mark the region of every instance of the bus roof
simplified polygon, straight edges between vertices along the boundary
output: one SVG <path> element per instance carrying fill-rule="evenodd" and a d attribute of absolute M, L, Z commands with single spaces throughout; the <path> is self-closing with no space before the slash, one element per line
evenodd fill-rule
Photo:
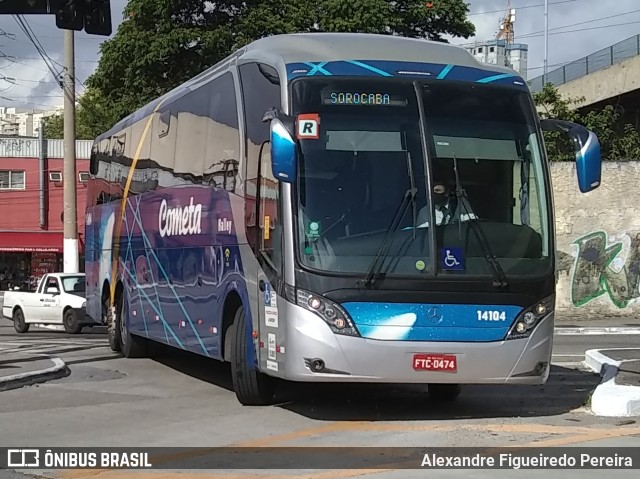
<path fill-rule="evenodd" d="M 390 60 L 402 62 L 416 62 L 450 64 L 480 68 L 501 73 L 512 71 L 504 67 L 479 63 L 466 49 L 446 43 L 388 35 L 353 33 L 300 33 L 294 34 L 275 35 L 257 40 L 246 46 L 240 56 L 241 60 L 249 56 L 251 59 L 280 57 L 285 64 L 300 62 L 329 62 L 347 59 L 370 60 Z"/>
<path fill-rule="evenodd" d="M 177 98 L 199 85 L 204 81 L 226 67 L 235 58 L 239 64 L 254 61 L 276 65 L 306 62 L 328 62 L 344 60 L 379 60 L 453 65 L 473 68 L 499 74 L 516 72 L 506 67 L 478 62 L 465 48 L 446 43 L 388 35 L 356 33 L 296 33 L 269 36 L 255 41 L 239 49 L 221 61 L 161 97 L 153 100 L 116 124 L 108 131 L 99 136 L 95 141 L 100 141 L 147 117 L 161 101 L 169 101 L 173 98 Z"/>

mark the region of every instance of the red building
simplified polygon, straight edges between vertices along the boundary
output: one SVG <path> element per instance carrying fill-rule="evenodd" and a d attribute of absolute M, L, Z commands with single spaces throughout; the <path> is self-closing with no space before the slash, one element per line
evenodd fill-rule
<path fill-rule="evenodd" d="M 62 270 L 63 236 L 63 140 L 46 140 L 42 149 L 38 138 L 6 137 L 0 137 L 0 290 L 5 290 L 12 286 L 18 286 L 22 289 L 31 288 L 44 273 Z M 80 263 L 81 272 L 84 266 L 84 219 L 91 141 L 79 140 L 76 144 L 76 165 L 77 213 Z"/>

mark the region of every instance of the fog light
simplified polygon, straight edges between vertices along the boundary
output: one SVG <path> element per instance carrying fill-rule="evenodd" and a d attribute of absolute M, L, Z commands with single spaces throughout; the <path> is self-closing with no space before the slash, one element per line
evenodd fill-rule
<path fill-rule="evenodd" d="M 516 332 L 521 333 L 525 332 L 526 331 L 526 327 L 525 323 L 521 322 L 518 322 L 516 325 Z"/>
<path fill-rule="evenodd" d="M 536 312 L 538 315 L 542 315 L 546 313 L 547 312 L 547 308 L 545 304 L 541 303 L 536 306 Z"/>
<path fill-rule="evenodd" d="M 535 316 L 532 312 L 527 312 L 524 316 L 524 322 L 528 325 L 532 325 L 535 321 L 536 317 Z"/>

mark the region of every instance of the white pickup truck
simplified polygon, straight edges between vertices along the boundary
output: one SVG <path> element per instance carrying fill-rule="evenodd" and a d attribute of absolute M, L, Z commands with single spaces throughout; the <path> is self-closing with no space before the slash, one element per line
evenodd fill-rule
<path fill-rule="evenodd" d="M 84 273 L 50 273 L 42 277 L 35 292 L 24 292 L 17 290 L 4 292 L 4 297 L 2 311 L 3 316 L 13 320 L 15 330 L 19 333 L 25 333 L 29 330 L 30 324 L 44 324 L 63 325 L 66 332 L 74 334 L 79 333 L 84 326 L 92 326 L 96 324 L 86 313 L 85 278 Z"/>

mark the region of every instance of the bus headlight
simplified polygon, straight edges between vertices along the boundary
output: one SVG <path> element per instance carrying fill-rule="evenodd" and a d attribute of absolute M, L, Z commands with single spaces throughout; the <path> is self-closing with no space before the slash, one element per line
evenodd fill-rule
<path fill-rule="evenodd" d="M 360 336 L 348 314 L 337 304 L 322 296 L 298 289 L 296 292 L 296 304 L 314 313 L 324 320 L 335 334 L 354 336 Z"/>
<path fill-rule="evenodd" d="M 522 339 L 528 337 L 541 320 L 553 312 L 555 299 L 553 295 L 524 310 L 519 314 L 506 337 L 507 340 L 516 339 Z"/>

